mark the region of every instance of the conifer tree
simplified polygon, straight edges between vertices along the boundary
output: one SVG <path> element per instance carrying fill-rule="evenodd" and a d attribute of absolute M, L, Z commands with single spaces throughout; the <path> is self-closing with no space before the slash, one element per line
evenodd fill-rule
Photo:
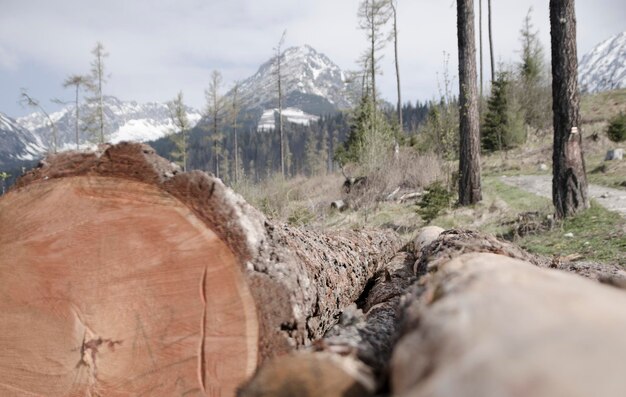
<path fill-rule="evenodd" d="M 474 23 L 474 11 L 473 0 L 457 0 L 457 20 L 459 63 L 459 79 L 460 93 L 459 97 L 460 119 L 459 204 L 464 205 L 474 204 L 482 200 L 480 169 L 480 147 L 479 124 L 477 89 L 476 62 Z"/>
<path fill-rule="evenodd" d="M 549 0 L 550 14 L 552 66 L 553 124 L 554 129 L 553 152 L 553 201 L 558 218 L 569 217 L 590 207 L 585 165 L 583 154 L 581 131 L 581 122 L 579 110 L 580 104 L 580 93 L 578 88 L 575 3 L 574 0 Z"/>
<path fill-rule="evenodd" d="M 211 74 L 211 78 L 208 90 L 205 91 L 205 95 L 207 100 L 207 108 L 206 112 L 209 117 L 211 125 L 211 134 L 209 138 L 213 143 L 213 159 L 215 174 L 216 178 L 220 178 L 220 157 L 221 153 L 220 148 L 220 143 L 222 139 L 222 135 L 220 129 L 220 125 L 224 103 L 223 102 L 223 98 L 220 92 L 222 81 L 222 76 L 220 72 L 215 69 Z"/>
<path fill-rule="evenodd" d="M 186 109 L 184 103 L 182 90 L 180 91 L 174 100 L 170 101 L 168 104 L 168 109 L 170 113 L 170 117 L 174 126 L 175 130 L 173 134 L 169 136 L 175 145 L 175 149 L 172 155 L 182 167 L 183 171 L 187 171 L 188 167 L 188 150 L 189 146 L 188 139 L 188 132 L 190 128 L 190 124 L 187 115 Z"/>
<path fill-rule="evenodd" d="M 71 75 L 64 81 L 63 86 L 65 88 L 72 86 L 75 88 L 75 129 L 76 149 L 79 150 L 80 138 L 80 130 L 79 126 L 80 122 L 80 108 L 79 95 L 81 87 L 87 87 L 89 83 L 89 78 L 86 76 L 78 75 L 74 74 L 76 75 Z"/>
<path fill-rule="evenodd" d="M 109 54 L 105 52 L 103 44 L 98 41 L 92 52 L 94 58 L 91 65 L 90 83 L 88 87 L 93 95 L 87 99 L 90 105 L 91 111 L 87 118 L 88 124 L 88 128 L 101 144 L 105 142 L 106 135 L 105 130 L 106 124 L 103 97 L 103 87 L 107 80 L 105 72 L 104 58 L 108 57 Z"/>

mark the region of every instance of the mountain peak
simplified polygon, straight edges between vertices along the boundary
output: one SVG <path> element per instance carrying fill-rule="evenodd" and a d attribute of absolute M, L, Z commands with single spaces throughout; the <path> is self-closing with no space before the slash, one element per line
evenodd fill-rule
<path fill-rule="evenodd" d="M 626 87 L 626 31 L 609 38 L 598 45 L 588 53 L 584 55 L 579 65 L 579 78 L 581 91 L 590 93 L 611 90 Z"/>
<path fill-rule="evenodd" d="M 310 114 L 321 115 L 351 106 L 346 90 L 346 79 L 341 69 L 325 55 L 315 50 L 312 46 L 306 44 L 302 46 L 288 47 L 281 55 L 281 72 L 283 83 L 284 107 L 293 107 L 298 108 Z M 242 82 L 240 88 L 240 95 L 245 108 L 265 110 L 273 108 L 277 106 L 276 70 L 274 57 L 264 63 L 255 74 Z"/>

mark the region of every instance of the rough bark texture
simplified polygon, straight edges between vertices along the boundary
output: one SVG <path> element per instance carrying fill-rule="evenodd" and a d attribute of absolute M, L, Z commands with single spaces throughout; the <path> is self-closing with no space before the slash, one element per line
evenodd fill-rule
<path fill-rule="evenodd" d="M 492 23 L 492 13 L 491 0 L 487 0 L 488 4 L 488 30 L 490 53 L 490 60 L 491 78 L 491 82 L 495 81 L 495 75 L 494 52 L 493 46 Z"/>
<path fill-rule="evenodd" d="M 554 129 L 553 158 L 553 200 L 558 218 L 567 217 L 588 208 L 589 204 L 585 166 L 583 155 L 579 109 L 580 101 L 580 96 L 578 87 L 576 35 L 576 21 L 574 0 L 550 0 L 550 9 L 552 68 L 553 120 Z"/>
<path fill-rule="evenodd" d="M 622 291 L 562 272 L 540 268 L 522 260 L 489 253 L 472 253 L 460 256 L 442 265 L 436 273 L 429 275 L 421 292 L 407 311 L 407 331 L 396 346 L 392 360 L 392 388 L 395 396 L 436 396 L 440 397 L 475 396 L 485 397 L 508 396 L 626 396 L 626 384 L 623 377 L 623 362 L 626 352 L 623 331 L 626 326 L 626 294 Z"/>
<path fill-rule="evenodd" d="M 123 144 L 102 147 L 98 153 L 65 153 L 50 157 L 43 165 L 23 177 L 0 201 L 0 319 L 0 390 L 2 395 L 57 395 L 61 396 L 104 395 L 196 395 L 229 396 L 263 359 L 304 346 L 321 337 L 335 322 L 339 311 L 353 303 L 382 264 L 387 263 L 399 249 L 402 241 L 394 233 L 355 231 L 323 235 L 271 223 L 216 179 L 202 172 L 182 173 L 143 144 Z"/>
<path fill-rule="evenodd" d="M 411 270 L 415 259 L 411 253 L 401 252 L 378 272 L 377 276 L 366 290 L 355 306 L 343 311 L 336 326 L 331 329 L 321 340 L 316 341 L 308 352 L 301 352 L 275 359 L 262 366 L 254 378 L 241 389 L 238 397 L 287 396 L 303 396 L 316 397 L 369 396 L 386 383 L 389 362 L 393 348 L 398 336 L 401 312 L 401 298 L 415 279 Z"/>
<path fill-rule="evenodd" d="M 558 258 L 549 258 L 529 253 L 512 243 L 500 240 L 490 235 L 470 230 L 449 230 L 441 232 L 438 237 L 432 238 L 433 232 L 430 227 L 423 230 L 415 241 L 426 235 L 430 235 L 426 241 L 430 240 L 430 244 L 424 244 L 420 247 L 415 247 L 419 250 L 416 254 L 418 259 L 415 265 L 415 273 L 419 275 L 435 272 L 441 265 L 461 255 L 468 253 L 492 253 L 522 260 L 540 267 L 556 269 L 576 274 L 586 278 L 617 286 L 621 286 L 626 283 L 626 272 L 622 267 L 615 265 L 580 261 L 574 262 Z"/>
<path fill-rule="evenodd" d="M 459 204 L 466 205 L 477 203 L 482 199 L 480 173 L 480 147 L 478 101 L 477 96 L 477 84 L 476 61 L 473 0 L 457 0 L 457 20 L 459 63 L 460 105 L 460 152 L 459 175 Z"/>

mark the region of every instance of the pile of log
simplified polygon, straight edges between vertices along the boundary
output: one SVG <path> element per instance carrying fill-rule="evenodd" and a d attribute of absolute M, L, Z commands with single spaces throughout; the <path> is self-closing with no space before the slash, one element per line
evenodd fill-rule
<path fill-rule="evenodd" d="M 626 396 L 623 331 L 626 326 L 626 292 L 597 281 L 623 286 L 626 272 L 608 265 L 562 263 L 529 254 L 513 245 L 476 232 L 427 228 L 407 246 L 391 231 L 361 230 L 322 233 L 290 227 L 264 217 L 214 177 L 202 172 L 184 173 L 144 145 L 123 143 L 91 153 L 70 152 L 51 156 L 0 199 L 0 396 L 369 396 L 549 396 Z"/>

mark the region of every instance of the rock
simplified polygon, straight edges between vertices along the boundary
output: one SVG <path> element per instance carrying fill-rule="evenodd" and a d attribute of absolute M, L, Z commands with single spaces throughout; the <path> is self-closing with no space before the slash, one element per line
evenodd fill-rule
<path fill-rule="evenodd" d="M 344 200 L 336 200 L 332 202 L 331 203 L 331 209 L 335 209 L 340 211 L 341 212 L 342 212 L 348 208 L 348 206 Z"/>
<path fill-rule="evenodd" d="M 605 161 L 619 160 L 622 160 L 624 155 L 624 150 L 620 148 L 616 149 L 608 150 L 605 158 Z"/>
<path fill-rule="evenodd" d="M 426 246 L 432 242 L 439 237 L 439 236 L 444 230 L 443 228 L 436 226 L 427 226 L 422 228 L 417 236 L 413 241 L 414 245 L 414 254 L 419 257 L 422 248 Z"/>

